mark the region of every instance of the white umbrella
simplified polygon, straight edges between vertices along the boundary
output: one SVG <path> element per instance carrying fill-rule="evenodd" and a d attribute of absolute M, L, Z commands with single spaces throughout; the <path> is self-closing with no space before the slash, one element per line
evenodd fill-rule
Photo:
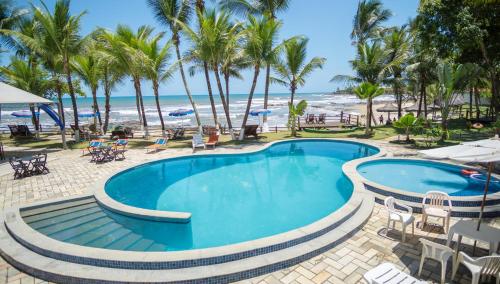
<path fill-rule="evenodd" d="M 495 138 L 470 142 L 465 142 L 460 145 L 453 146 L 421 151 L 419 152 L 427 156 L 440 159 L 451 159 L 465 162 L 488 163 L 488 173 L 485 186 L 477 228 L 479 230 L 484 211 L 484 207 L 489 186 L 494 163 L 500 161 L 500 140 L 496 136 Z"/>

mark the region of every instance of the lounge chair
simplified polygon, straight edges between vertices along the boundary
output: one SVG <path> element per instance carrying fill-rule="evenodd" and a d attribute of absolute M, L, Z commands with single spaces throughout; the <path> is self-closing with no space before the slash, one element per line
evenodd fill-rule
<path fill-rule="evenodd" d="M 126 148 L 128 144 L 128 140 L 126 139 L 118 139 L 113 143 L 112 150 L 114 157 L 115 160 L 123 160 L 125 159 L 125 155 L 124 155 L 127 150 Z"/>
<path fill-rule="evenodd" d="M 133 129 L 129 127 L 125 127 L 122 129 L 117 129 L 112 131 L 111 134 L 110 139 L 122 139 L 133 138 L 134 136 Z"/>
<path fill-rule="evenodd" d="M 244 129 L 244 136 L 245 138 L 251 136 L 258 138 L 258 136 L 257 131 L 259 126 L 257 125 L 246 125 Z"/>
<path fill-rule="evenodd" d="M 383 263 L 370 270 L 364 274 L 364 279 L 370 284 L 422 284 L 427 282 L 419 280 L 402 271 L 398 269 L 391 263 Z"/>
<path fill-rule="evenodd" d="M 309 124 L 314 124 L 315 122 L 315 115 L 313 114 L 307 114 L 306 118 L 306 122 L 304 123 Z"/>
<path fill-rule="evenodd" d="M 203 135 L 209 135 L 213 132 L 217 132 L 217 128 L 214 126 L 207 125 L 203 125 L 202 127 Z"/>
<path fill-rule="evenodd" d="M 219 136 L 217 133 L 218 132 L 213 132 L 211 133 L 210 134 L 209 139 L 207 143 L 204 144 L 208 147 L 209 146 L 211 146 L 214 150 L 218 142 Z"/>
<path fill-rule="evenodd" d="M 157 138 L 154 144 L 150 145 L 146 147 L 148 153 L 150 151 L 148 150 L 153 150 L 155 152 L 162 148 L 166 147 L 168 140 L 168 138 Z"/>
<path fill-rule="evenodd" d="M 74 136 L 77 131 L 78 131 L 80 139 L 89 140 L 90 138 L 90 132 L 84 130 L 82 126 L 82 128 L 79 127 L 78 129 L 75 125 L 70 125 L 70 126 L 73 131 L 72 136 Z"/>
<path fill-rule="evenodd" d="M 11 133 L 10 138 L 21 138 L 32 137 L 34 136 L 29 129 L 27 125 L 8 125 L 9 129 Z"/>
<path fill-rule="evenodd" d="M 192 143 L 193 151 L 194 153 L 196 148 L 202 148 L 206 149 L 206 146 L 204 142 L 203 143 L 203 138 L 201 134 L 196 134 L 194 135 L 193 136 Z"/>
<path fill-rule="evenodd" d="M 404 211 L 396 209 L 396 204 L 395 197 L 389 196 L 384 200 L 384 204 L 386 208 L 388 215 L 387 228 L 387 232 L 389 231 L 390 223 L 393 222 L 393 230 L 395 227 L 395 223 L 399 221 L 402 225 L 402 241 L 405 242 L 406 236 L 406 228 L 410 223 L 412 226 L 412 235 L 414 235 L 414 223 L 415 219 L 412 214 L 414 210 L 409 206 L 399 203 L 397 205 L 398 206 L 404 209 Z"/>
<path fill-rule="evenodd" d="M 438 218 L 443 219 L 443 227 L 445 234 L 449 229 L 450 219 L 452 211 L 452 204 L 450 196 L 446 193 L 438 191 L 428 191 L 422 201 L 422 229 L 426 223 L 429 216 Z"/>

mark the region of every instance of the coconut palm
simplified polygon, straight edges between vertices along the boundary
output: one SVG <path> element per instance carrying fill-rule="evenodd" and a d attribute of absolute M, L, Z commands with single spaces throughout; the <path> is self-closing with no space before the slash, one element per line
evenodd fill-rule
<path fill-rule="evenodd" d="M 149 38 L 153 31 L 153 28 L 146 26 L 139 27 L 135 33 L 129 26 L 119 25 L 114 33 L 107 31 L 103 32 L 100 36 L 104 43 L 106 51 L 114 60 L 118 66 L 119 69 L 123 71 L 132 78 L 136 95 L 136 104 L 140 122 L 146 137 L 150 136 L 144 107 L 141 85 L 141 80 L 145 75 L 145 62 L 147 61 L 147 57 L 140 48 Z"/>
<path fill-rule="evenodd" d="M 238 40 L 238 36 L 231 35 L 237 35 L 240 28 L 240 24 L 232 24 L 229 20 L 229 14 L 223 11 L 218 13 L 214 10 L 209 10 L 198 17 L 200 20 L 200 31 L 196 32 L 183 23 L 179 23 L 184 31 L 193 43 L 195 51 L 193 53 L 214 72 L 215 77 L 221 100 L 225 114 L 230 134 L 233 138 L 233 128 L 230 115 L 229 110 L 222 85 L 222 81 L 220 77 L 220 66 L 224 56 L 224 52 L 227 45 L 231 45 Z"/>
<path fill-rule="evenodd" d="M 271 18 L 275 19 L 277 13 L 287 10 L 291 1 L 289 0 L 256 0 L 252 1 L 246 0 L 222 0 L 218 2 L 220 3 L 221 7 L 229 10 L 237 14 L 243 15 L 254 14 L 266 15 Z"/>
<path fill-rule="evenodd" d="M 224 79 L 225 87 L 225 91 L 226 103 L 229 109 L 230 103 L 230 78 L 236 78 L 242 80 L 243 77 L 240 71 L 249 67 L 249 62 L 245 54 L 241 48 L 238 40 L 232 39 L 226 45 L 223 52 L 222 59 L 220 66 L 220 72 Z M 229 36 L 234 38 L 240 36 L 235 34 L 230 34 Z"/>
<path fill-rule="evenodd" d="M 219 2 L 221 6 L 237 14 L 257 14 L 270 17 L 272 20 L 276 20 L 276 13 L 287 10 L 290 4 L 291 0 L 257 0 L 253 1 L 245 0 L 223 0 Z M 264 109 L 267 109 L 269 97 L 270 77 L 270 73 L 271 67 L 278 52 L 278 48 L 275 47 L 275 43 L 271 42 L 266 48 L 265 60 L 266 68 L 265 80 L 264 97 Z M 267 122 L 267 114 L 265 114 L 263 118 L 263 122 Z"/>
<path fill-rule="evenodd" d="M 87 39 L 80 36 L 80 21 L 85 12 L 83 12 L 75 16 L 71 15 L 70 10 L 70 0 L 57 0 L 52 13 L 42 1 L 43 10 L 34 6 L 33 16 L 39 24 L 47 41 L 50 41 L 50 46 L 53 46 L 56 52 L 53 54 L 61 58 L 63 70 L 66 77 L 67 85 L 72 104 L 75 128 L 79 127 L 77 102 L 76 101 L 76 91 L 73 83 L 71 63 L 72 58 L 80 53 Z M 75 140 L 79 141 L 79 132 L 75 131 Z"/>
<path fill-rule="evenodd" d="M 390 82 L 392 85 L 398 108 L 398 118 L 401 118 L 402 114 L 403 90 L 404 85 L 403 78 L 403 72 L 411 55 L 411 40 L 408 32 L 405 26 L 393 28 L 383 39 L 384 40 L 385 48 L 389 51 L 388 60 L 396 63 L 392 65 Z"/>
<path fill-rule="evenodd" d="M 7 31 L 12 30 L 16 30 L 19 24 L 25 17 L 28 13 L 28 10 L 18 7 L 14 7 L 12 0 L 0 0 L 0 30 L 4 30 Z M 10 35 L 4 33 L 0 33 L 0 53 L 6 51 L 2 48 L 6 47 L 11 48 L 15 45 Z"/>
<path fill-rule="evenodd" d="M 291 135 L 295 137 L 296 135 L 296 129 L 297 117 L 300 116 L 304 115 L 304 113 L 307 107 L 307 103 L 305 100 L 301 100 L 297 105 L 295 105 L 291 102 L 288 103 L 289 109 L 289 119 L 288 123 L 291 130 Z"/>
<path fill-rule="evenodd" d="M 169 28 L 169 29 L 172 34 L 172 40 L 174 45 L 179 66 L 179 69 L 185 90 L 194 112 L 200 133 L 202 130 L 200 117 L 194 100 L 189 89 L 184 70 L 182 58 L 180 50 L 180 37 L 181 27 L 180 23 L 188 23 L 192 12 L 189 0 L 148 0 L 147 2 L 151 9 L 152 9 L 156 19 L 162 24 Z"/>
<path fill-rule="evenodd" d="M 353 23 L 353 29 L 351 34 L 351 38 L 353 39 L 356 44 L 363 44 L 370 39 L 376 38 L 380 38 L 382 30 L 381 24 L 390 18 L 391 14 L 390 10 L 383 8 L 383 3 L 379 0 L 363 0 L 358 3 L 357 11 L 354 18 Z"/>
<path fill-rule="evenodd" d="M 363 82 L 353 90 L 356 95 L 361 99 L 367 99 L 367 104 L 366 125 L 365 134 L 368 135 L 371 133 L 371 117 L 373 116 L 372 111 L 372 103 L 374 98 L 383 94 L 385 90 L 377 84 L 373 84 L 369 82 Z"/>
<path fill-rule="evenodd" d="M 252 101 L 261 67 L 265 64 L 265 60 L 266 52 L 265 47 L 269 45 L 270 42 L 273 42 L 280 25 L 279 21 L 272 20 L 267 17 L 256 18 L 256 17 L 249 15 L 247 23 L 244 32 L 244 44 L 243 49 L 254 70 L 254 74 L 245 112 L 242 123 L 239 140 L 244 140 L 244 129 L 246 125 L 252 102 Z"/>
<path fill-rule="evenodd" d="M 102 134 L 102 120 L 100 114 L 97 98 L 97 92 L 102 76 L 102 69 L 96 51 L 96 46 L 97 45 L 93 44 L 88 46 L 85 51 L 82 55 L 75 56 L 72 60 L 71 64 L 74 71 L 85 84 L 90 88 L 93 100 L 94 126 L 99 128 Z"/>
<path fill-rule="evenodd" d="M 295 37 L 284 42 L 283 47 L 283 59 L 277 60 L 273 67 L 275 72 L 280 78 L 272 78 L 273 82 L 279 83 L 287 87 L 291 92 L 290 103 L 293 104 L 296 90 L 300 86 L 304 86 L 306 79 L 311 73 L 317 69 L 321 69 L 326 61 L 326 58 L 318 57 L 314 57 L 308 62 L 306 62 L 307 52 L 307 48 L 308 38 L 299 38 Z"/>
<path fill-rule="evenodd" d="M 159 89 L 160 83 L 165 82 L 172 78 L 174 72 L 178 64 L 168 65 L 172 54 L 170 52 L 172 45 L 171 40 L 164 45 L 162 47 L 159 42 L 162 36 L 156 36 L 155 38 L 141 45 L 141 49 L 148 59 L 145 64 L 146 66 L 146 76 L 152 83 L 154 95 L 163 135 L 165 135 L 166 130 L 162 113 L 160 103 Z"/>
<path fill-rule="evenodd" d="M 410 136 L 411 132 L 415 130 L 418 127 L 422 125 L 424 121 L 423 118 L 419 118 L 414 116 L 412 113 L 408 113 L 397 121 L 394 122 L 393 125 L 395 127 L 403 130 L 406 136 L 406 142 L 410 142 Z"/>

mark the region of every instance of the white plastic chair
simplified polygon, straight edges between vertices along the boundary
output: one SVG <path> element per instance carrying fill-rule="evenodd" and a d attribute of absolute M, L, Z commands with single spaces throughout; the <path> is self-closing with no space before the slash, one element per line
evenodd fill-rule
<path fill-rule="evenodd" d="M 424 262 L 426 258 L 430 258 L 439 261 L 441 264 L 441 283 L 445 283 L 445 278 L 448 259 L 453 256 L 454 251 L 450 247 L 430 241 L 426 239 L 420 238 L 419 241 L 423 244 L 421 259 L 418 274 L 420 276 L 423 268 Z"/>
<path fill-rule="evenodd" d="M 426 223 L 429 216 L 438 218 L 443 219 L 443 228 L 445 233 L 449 231 L 450 221 L 451 214 L 453 209 L 451 200 L 450 196 L 446 193 L 438 191 L 428 191 L 422 201 L 422 229 Z M 447 202 L 447 205 L 444 203 Z"/>
<path fill-rule="evenodd" d="M 370 270 L 364 274 L 364 279 L 370 284 L 422 284 L 427 282 L 419 280 L 398 269 L 391 263 L 383 263 Z"/>
<path fill-rule="evenodd" d="M 396 221 L 402 223 L 402 241 L 405 242 L 406 238 L 406 228 L 410 223 L 412 226 L 412 235 L 414 235 L 414 223 L 415 219 L 412 214 L 414 209 L 406 205 L 400 203 L 396 203 L 395 198 L 391 196 L 385 199 L 384 204 L 388 212 L 387 233 L 389 230 L 391 220 L 393 223 L 392 227 L 394 230 Z M 396 209 L 396 204 L 401 207 L 404 208 L 407 212 L 400 210 Z"/>
<path fill-rule="evenodd" d="M 202 148 L 206 149 L 206 146 L 204 142 L 203 143 L 203 138 L 201 134 L 196 134 L 194 135 L 193 136 L 192 142 L 193 152 L 194 152 L 196 148 Z"/>
<path fill-rule="evenodd" d="M 473 258 L 469 256 L 463 252 L 459 252 L 456 260 L 454 264 L 453 270 L 452 279 L 454 279 L 459 266 L 461 264 L 465 265 L 471 272 L 472 276 L 471 284 L 477 284 L 482 276 L 496 277 L 496 283 L 499 284 L 500 282 L 500 256 L 498 255 L 481 257 L 477 258 Z"/>

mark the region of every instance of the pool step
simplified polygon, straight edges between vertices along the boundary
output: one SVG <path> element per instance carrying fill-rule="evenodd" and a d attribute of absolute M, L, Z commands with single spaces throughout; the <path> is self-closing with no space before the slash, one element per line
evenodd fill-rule
<path fill-rule="evenodd" d="M 139 234 L 135 233 L 113 220 L 103 208 L 96 202 L 94 198 L 89 198 L 51 205 L 44 207 L 25 210 L 21 210 L 21 215 L 26 223 L 32 228 L 52 238 L 62 241 L 80 245 L 119 250 L 142 251 L 165 251 L 165 245 L 156 243 L 152 240 L 145 238 Z"/>

